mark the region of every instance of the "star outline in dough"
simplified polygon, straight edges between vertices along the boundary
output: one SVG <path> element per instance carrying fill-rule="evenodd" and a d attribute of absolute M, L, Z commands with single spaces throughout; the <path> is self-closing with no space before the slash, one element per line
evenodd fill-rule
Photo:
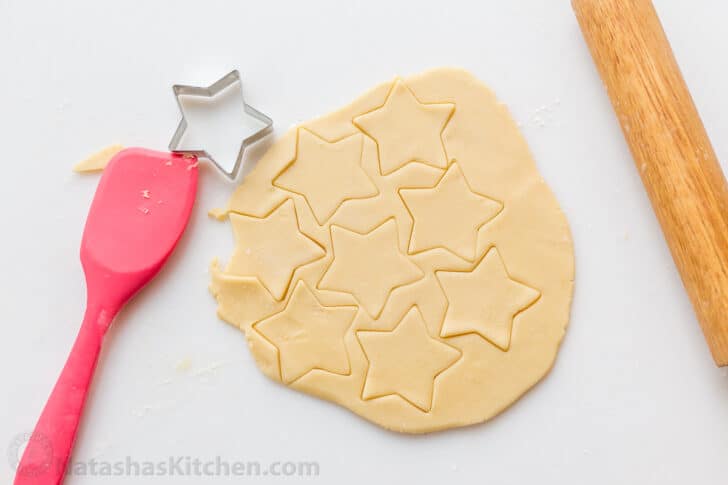
<path fill-rule="evenodd" d="M 319 261 L 327 256 L 326 248 L 317 241 L 304 232 L 301 228 L 297 210 L 293 199 L 287 198 L 264 215 L 262 217 L 240 212 L 234 211 L 229 212 L 228 216 L 231 222 L 235 241 L 233 254 L 229 262 L 226 271 L 238 276 L 248 276 L 256 278 L 261 284 L 273 297 L 277 301 L 282 301 L 288 293 L 295 274 L 298 269 L 308 265 Z M 240 255 L 240 242 L 245 236 L 239 233 L 233 218 L 245 218 L 251 221 L 255 221 L 262 222 L 270 218 L 280 211 L 285 210 L 287 206 L 290 206 L 294 217 L 296 233 L 294 235 L 299 235 L 307 241 L 313 244 L 318 249 L 319 255 L 292 267 L 289 274 L 284 288 L 280 291 L 276 291 L 270 287 L 270 281 L 266 282 L 267 276 L 265 279 L 258 274 L 247 275 L 238 273 L 229 270 L 236 256 Z M 242 251 L 246 256 L 250 256 L 246 251 Z"/>
<path fill-rule="evenodd" d="M 319 135 L 306 127 L 299 127 L 296 131 L 296 139 L 294 156 L 282 169 L 278 171 L 271 182 L 273 186 L 285 191 L 295 194 L 303 198 L 310 211 L 317 223 L 321 226 L 330 220 L 336 213 L 342 205 L 351 200 L 362 200 L 377 197 L 380 193 L 379 189 L 370 175 L 362 166 L 362 162 L 364 150 L 364 143 L 363 134 L 359 132 L 352 133 L 332 140 L 327 139 Z M 335 208 L 322 218 L 314 208 L 314 205 L 306 194 L 290 185 L 286 186 L 281 184 L 280 179 L 284 177 L 294 167 L 300 156 L 301 133 L 305 133 L 312 138 L 323 142 L 328 146 L 332 146 L 345 142 L 350 139 L 357 137 L 359 138 L 359 153 L 358 160 L 356 164 L 361 171 L 361 173 L 367 180 L 373 192 L 365 195 L 349 196 L 344 197 L 337 201 Z"/>
<path fill-rule="evenodd" d="M 420 100 L 402 78 L 397 77 L 392 82 L 391 86 L 383 103 L 371 109 L 352 118 L 352 124 L 374 141 L 377 147 L 379 171 L 382 176 L 387 176 L 410 163 L 422 163 L 438 169 L 446 169 L 450 160 L 442 135 L 455 113 L 456 107 L 454 102 L 437 102 L 425 103 Z M 396 93 L 400 89 L 408 94 L 411 107 L 418 107 L 422 110 L 444 109 L 448 110 L 437 133 L 437 138 L 442 151 L 441 153 L 443 162 L 439 163 L 434 160 L 427 160 L 416 157 L 410 157 L 406 160 L 399 160 L 391 164 L 392 166 L 385 169 L 383 159 L 383 152 L 382 143 L 373 134 L 371 128 L 364 127 L 362 121 L 377 116 L 377 112 L 384 117 L 384 112 Z"/>
<path fill-rule="evenodd" d="M 392 293 L 399 288 L 415 283 L 425 278 L 426 274 L 420 267 L 413 263 L 401 249 L 399 245 L 399 226 L 394 216 L 390 216 L 382 222 L 376 225 L 368 231 L 364 232 L 353 230 L 337 224 L 331 224 L 329 227 L 329 235 L 331 242 L 331 252 L 332 258 L 316 285 L 316 289 L 323 290 L 347 293 L 353 296 L 359 306 L 370 316 L 375 319 L 379 318 L 391 297 Z M 336 254 L 334 238 L 334 230 L 340 230 L 363 238 L 370 235 L 375 232 L 384 228 L 390 222 L 395 226 L 395 236 L 396 251 L 404 258 L 419 272 L 419 276 L 415 279 L 407 281 L 397 284 L 389 289 L 385 298 L 377 312 L 372 312 L 367 308 L 368 304 L 363 303 L 360 297 L 345 289 L 339 289 L 331 287 L 327 287 L 324 281 L 336 262 Z"/>
<path fill-rule="evenodd" d="M 428 332 L 426 323 L 419 307 L 415 304 L 410 307 L 391 329 L 385 330 L 355 330 L 356 339 L 367 362 L 367 366 L 364 376 L 360 397 L 363 401 L 368 401 L 394 395 L 400 398 L 422 412 L 427 413 L 431 412 L 435 397 L 435 384 L 438 378 L 446 371 L 454 366 L 462 358 L 463 354 L 461 350 L 442 340 L 433 336 Z M 429 402 L 427 407 L 422 406 L 414 401 L 412 397 L 408 397 L 397 391 L 387 391 L 373 392 L 367 395 L 367 384 L 373 372 L 372 360 L 366 350 L 366 346 L 362 340 L 363 335 L 377 336 L 387 338 L 392 338 L 402 325 L 415 325 L 422 330 L 421 335 L 435 345 L 439 344 L 442 348 L 446 347 L 458 354 L 432 375 L 432 385 L 429 391 Z"/>
<path fill-rule="evenodd" d="M 485 252 L 477 262 L 475 262 L 472 268 L 468 270 L 453 270 L 441 269 L 435 271 L 435 278 L 447 301 L 447 305 L 440 332 L 440 337 L 444 339 L 469 335 L 477 335 L 503 352 L 509 352 L 512 342 L 513 328 L 517 317 L 534 306 L 541 298 L 542 292 L 532 286 L 512 277 L 508 271 L 504 261 L 496 246 L 492 245 Z M 441 278 L 441 274 L 475 274 L 491 253 L 493 252 L 501 270 L 507 281 L 528 289 L 536 293 L 527 303 L 520 306 L 510 317 L 507 337 L 508 341 L 506 345 L 501 345 L 495 341 L 493 337 L 486 335 L 477 329 L 478 322 L 470 325 L 471 329 L 449 332 L 446 328 L 448 324 L 448 318 L 452 303 L 444 284 Z"/>
<path fill-rule="evenodd" d="M 359 309 L 356 305 L 323 305 L 314 292 L 304 280 L 298 280 L 290 297 L 282 309 L 251 324 L 251 328 L 267 342 L 276 349 L 278 364 L 278 376 L 280 381 L 287 385 L 291 385 L 315 370 L 342 376 L 348 376 L 352 374 L 351 355 L 345 341 L 345 337 L 354 322 Z M 292 378 L 284 378 L 284 359 L 282 345 L 277 343 L 259 328 L 267 322 L 273 322 L 280 318 L 286 318 L 286 314 L 290 311 L 292 306 L 297 305 L 302 298 L 302 293 L 308 298 L 321 310 L 330 310 L 337 311 L 348 310 L 352 311 L 350 317 L 346 317 L 347 321 L 341 334 L 341 348 L 346 361 L 347 370 L 340 372 L 307 363 L 303 372 L 299 369 Z M 326 318 L 328 324 L 333 316 L 329 315 Z M 284 339 L 286 346 L 291 345 Z"/>
<path fill-rule="evenodd" d="M 408 255 L 416 255 L 436 249 L 442 249 L 452 254 L 469 262 L 474 262 L 477 258 L 477 244 L 480 230 L 486 225 L 492 223 L 499 215 L 503 213 L 505 206 L 504 202 L 476 191 L 472 187 L 465 176 L 464 172 L 457 162 L 453 161 L 444 172 L 434 185 L 430 187 L 401 187 L 397 189 L 397 193 L 412 221 L 412 228 L 410 232 L 409 240 L 407 251 Z M 442 183 L 451 181 L 447 177 L 458 177 L 457 179 L 469 193 L 475 196 L 492 202 L 499 205 L 499 208 L 491 215 L 474 227 L 472 246 L 472 251 L 469 256 L 462 254 L 458 251 L 451 248 L 442 242 L 436 245 L 414 249 L 415 240 L 415 236 L 418 230 L 418 220 L 406 199 L 408 195 L 414 195 L 415 193 L 424 194 L 424 192 L 435 193 Z M 457 175 L 449 175 L 454 172 Z"/>

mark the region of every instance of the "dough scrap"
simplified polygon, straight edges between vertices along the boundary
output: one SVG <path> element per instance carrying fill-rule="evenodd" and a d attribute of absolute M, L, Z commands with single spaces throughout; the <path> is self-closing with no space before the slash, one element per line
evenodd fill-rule
<path fill-rule="evenodd" d="M 230 220 L 235 236 L 235 252 L 224 270 L 214 261 L 210 289 L 218 303 L 218 316 L 244 331 L 256 363 L 268 377 L 300 391 L 333 401 L 384 427 L 401 432 L 422 433 L 483 422 L 500 413 L 546 375 L 551 368 L 568 323 L 573 288 L 574 254 L 568 222 L 536 167 L 527 146 L 507 110 L 483 84 L 465 71 L 448 67 L 381 84 L 339 110 L 291 129 L 272 146 L 215 217 Z"/>
<path fill-rule="evenodd" d="M 115 144 L 116 145 L 111 145 L 93 154 L 87 158 L 79 162 L 73 166 L 73 171 L 80 173 L 94 172 L 103 171 L 110 160 L 120 151 L 124 149 L 123 145 Z"/>

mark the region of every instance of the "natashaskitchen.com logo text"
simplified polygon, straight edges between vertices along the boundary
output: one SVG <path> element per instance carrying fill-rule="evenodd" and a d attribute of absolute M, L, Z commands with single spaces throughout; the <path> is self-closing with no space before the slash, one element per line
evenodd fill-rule
<path fill-rule="evenodd" d="M 274 460 L 268 461 L 229 459 L 218 456 L 204 458 L 192 456 L 169 456 L 163 459 L 147 460 L 127 456 L 123 459 L 107 460 L 93 458 L 86 460 L 70 460 L 65 469 L 65 475 L 100 477 L 172 477 L 258 477 L 264 476 L 285 478 L 287 477 L 312 478 L 320 476 L 320 467 L 318 461 Z M 52 444 L 47 438 L 39 434 L 23 433 L 15 437 L 8 446 L 7 455 L 9 464 L 16 473 L 37 477 L 47 474 L 52 470 L 63 470 L 64 462 L 55 456 Z M 34 463 L 24 468 L 19 466 L 24 449 L 31 440 L 34 444 L 36 452 Z"/>
<path fill-rule="evenodd" d="M 228 460 L 219 456 L 209 459 L 205 459 L 189 456 L 170 456 L 165 459 L 153 461 L 138 460 L 128 456 L 124 460 L 109 461 L 92 459 L 84 461 L 75 461 L 70 463 L 66 471 L 68 475 L 101 477 L 108 476 L 168 476 L 191 477 L 231 477 L 260 476 L 283 477 L 315 477 L 320 475 L 320 467 L 317 461 L 273 461 L 266 463 L 258 461 Z"/>

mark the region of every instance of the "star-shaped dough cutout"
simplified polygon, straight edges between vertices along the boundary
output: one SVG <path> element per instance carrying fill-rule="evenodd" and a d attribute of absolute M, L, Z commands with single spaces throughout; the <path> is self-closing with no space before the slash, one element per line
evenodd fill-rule
<path fill-rule="evenodd" d="M 471 272 L 461 272 L 437 271 L 436 275 L 449 303 L 441 332 L 441 338 L 471 333 L 478 334 L 502 350 L 507 351 L 510 346 L 513 321 L 515 316 L 528 308 L 538 300 L 541 294 L 538 290 L 512 279 L 509 275 L 497 249 L 493 246 Z"/>
<path fill-rule="evenodd" d="M 256 276 L 276 300 L 281 300 L 285 295 L 295 270 L 299 267 L 326 256 L 324 248 L 300 231 L 295 206 L 292 199 L 288 199 L 263 218 L 233 213 L 229 214 L 236 243 L 233 255 L 225 271 L 242 276 Z"/>
<path fill-rule="evenodd" d="M 391 331 L 358 331 L 357 336 L 369 363 L 362 395 L 365 400 L 394 394 L 398 395 L 424 412 L 431 410 L 434 394 L 434 384 L 437 377 L 460 358 L 462 352 L 432 337 L 427 332 L 425 324 L 417 307 L 412 307 L 399 324 Z"/>
<path fill-rule="evenodd" d="M 317 288 L 342 292 L 351 293 L 368 313 L 375 318 L 379 315 L 392 290 L 397 287 L 420 280 L 425 274 L 399 250 L 397 225 L 394 219 L 389 219 L 366 234 L 357 233 L 335 225 L 331 226 L 332 243 L 334 258 L 319 283 Z"/>
<path fill-rule="evenodd" d="M 344 337 L 358 310 L 356 306 L 323 306 L 304 282 L 300 280 L 295 287 L 287 305 L 281 312 L 254 324 L 254 328 L 278 349 L 280 364 L 281 380 L 288 384 L 315 369 L 347 376 L 350 372 L 349 359 L 345 344 Z"/>
<path fill-rule="evenodd" d="M 359 133 L 347 137 L 335 142 L 329 142 L 304 129 L 299 129 L 298 134 L 296 158 L 277 176 L 273 183 L 280 188 L 302 195 L 307 201 L 319 224 L 324 224 L 346 200 L 372 197 L 378 194 L 378 190 L 361 166 L 363 136 Z"/>
<path fill-rule="evenodd" d="M 412 254 L 435 248 L 442 247 L 469 261 L 474 261 L 476 254 L 478 231 L 483 225 L 494 218 L 503 209 L 503 204 L 493 199 L 476 193 L 471 189 L 458 165 L 453 163 L 434 187 L 417 189 L 399 189 L 400 196 L 412 216 L 414 224 L 408 251 Z"/>
<path fill-rule="evenodd" d="M 447 168 L 448 158 L 440 135 L 455 110 L 454 103 L 421 103 L 407 86 L 400 80 L 396 80 L 384 104 L 379 108 L 354 118 L 353 123 L 377 142 L 380 162 L 380 170 L 383 175 L 391 173 L 410 162 L 421 162 L 439 168 Z"/>

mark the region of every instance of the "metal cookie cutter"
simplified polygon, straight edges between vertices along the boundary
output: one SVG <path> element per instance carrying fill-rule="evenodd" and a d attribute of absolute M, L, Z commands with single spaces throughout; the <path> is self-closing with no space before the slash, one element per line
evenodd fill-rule
<path fill-rule="evenodd" d="M 202 87 L 182 85 L 174 85 L 173 90 L 182 118 L 169 144 L 169 150 L 173 152 L 189 154 L 209 160 L 223 173 L 231 180 L 235 180 L 242 167 L 243 155 L 246 148 L 272 132 L 273 119 L 244 102 L 241 76 L 236 69 L 229 73 L 208 87 Z M 237 158 L 233 160 L 221 161 L 214 158 L 204 148 L 188 149 L 181 149 L 180 145 L 185 132 L 188 127 L 183 104 L 180 99 L 181 96 L 195 96 L 209 98 L 213 98 L 226 89 L 237 84 L 238 96 L 243 108 L 242 115 L 252 117 L 264 126 L 243 139 L 238 152 Z"/>

